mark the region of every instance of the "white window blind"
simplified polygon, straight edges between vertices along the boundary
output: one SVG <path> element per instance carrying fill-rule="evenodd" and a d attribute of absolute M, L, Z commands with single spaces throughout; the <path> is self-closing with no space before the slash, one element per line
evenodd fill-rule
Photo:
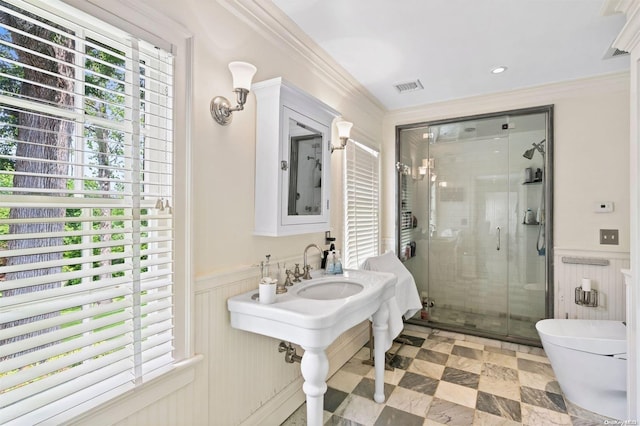
<path fill-rule="evenodd" d="M 169 370 L 173 364 L 173 312 L 172 127 L 172 55 L 70 8 L 13 0 L 0 0 L 0 424 L 38 424 L 71 408 L 107 400 Z"/>
<path fill-rule="evenodd" d="M 360 143 L 350 141 L 346 148 L 344 167 L 344 213 L 344 264 L 346 268 L 358 269 L 367 258 L 379 254 L 379 196 L 380 168 L 379 153 Z"/>

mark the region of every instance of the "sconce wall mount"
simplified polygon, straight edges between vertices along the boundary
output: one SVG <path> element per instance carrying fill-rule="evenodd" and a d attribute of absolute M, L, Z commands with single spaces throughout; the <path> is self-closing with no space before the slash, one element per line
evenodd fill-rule
<path fill-rule="evenodd" d="M 212 116 L 218 124 L 225 126 L 229 124 L 232 120 L 232 113 L 236 111 L 242 111 L 244 108 L 250 88 L 252 79 L 258 69 L 254 65 L 244 62 L 235 61 L 230 63 L 228 67 L 232 74 L 234 91 L 236 93 L 237 105 L 233 108 L 228 99 L 222 96 L 215 96 L 210 103 L 210 111 Z"/>

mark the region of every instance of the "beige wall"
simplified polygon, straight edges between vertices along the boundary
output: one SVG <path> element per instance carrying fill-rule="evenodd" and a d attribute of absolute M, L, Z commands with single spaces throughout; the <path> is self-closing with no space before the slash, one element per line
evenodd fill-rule
<path fill-rule="evenodd" d="M 395 125 L 405 124 L 551 104 L 555 105 L 554 112 L 554 170 L 555 174 L 554 195 L 554 247 L 562 249 L 628 253 L 630 249 L 629 234 L 629 78 L 627 73 L 606 76 L 549 85 L 506 93 L 441 103 L 408 110 L 391 112 L 385 115 L 383 157 L 384 190 L 383 195 L 383 238 L 388 241 L 395 240 L 395 173 L 393 156 L 395 151 Z M 620 244 L 616 246 L 599 245 L 599 232 L 600 228 L 619 229 Z M 594 213 L 593 204 L 602 201 L 612 201 L 616 204 L 614 213 Z"/>
<path fill-rule="evenodd" d="M 629 100 L 628 75 L 624 74 L 619 85 L 604 93 L 589 93 L 589 89 L 558 100 L 556 109 L 555 208 L 554 224 L 555 230 L 555 246 L 562 248 L 630 252 L 629 229 L 629 121 L 628 108 Z M 601 228 L 620 229 L 620 246 L 605 246 L 599 244 L 599 232 Z M 605 214 L 594 213 L 593 204 L 600 201 L 612 201 L 616 204 L 614 212 Z"/>
<path fill-rule="evenodd" d="M 339 111 L 363 133 L 371 136 L 374 144 L 380 144 L 382 110 L 367 98 L 355 93 L 348 86 L 333 81 L 276 36 L 258 27 L 253 28 L 215 1 L 181 0 L 159 0 L 152 2 L 155 8 L 181 24 L 194 35 L 193 152 L 193 196 L 195 273 L 198 277 L 244 265 L 255 264 L 271 253 L 273 260 L 301 254 L 305 246 L 310 243 L 324 244 L 324 233 L 278 238 L 253 236 L 254 212 L 254 174 L 255 156 L 255 98 L 251 93 L 244 111 L 235 113 L 232 123 L 225 127 L 219 125 L 210 117 L 209 104 L 212 97 L 221 95 L 233 100 L 231 76 L 226 65 L 231 61 L 240 60 L 252 63 L 258 67 L 254 82 L 281 76 Z M 336 152 L 332 159 L 332 173 L 335 179 L 341 179 L 341 152 Z M 341 228 L 342 215 L 334 207 L 332 214 L 332 226 L 337 233 Z M 333 185 L 331 205 L 339 208 L 341 195 Z"/>
<path fill-rule="evenodd" d="M 349 87 L 328 77 L 284 41 L 255 23 L 250 25 L 217 2 L 157 0 L 153 3 L 155 8 L 180 23 L 194 35 L 194 99 L 193 165 L 195 234 L 195 271 L 197 276 L 258 262 L 266 253 L 278 258 L 296 256 L 310 242 L 323 243 L 323 234 L 273 238 L 252 236 L 254 207 L 253 195 L 255 154 L 255 98 L 250 94 L 245 111 L 234 114 L 234 123 L 225 127 L 217 125 L 210 116 L 208 105 L 214 95 L 232 97 L 231 78 L 226 64 L 233 60 L 245 60 L 258 66 L 255 81 L 282 76 L 341 112 L 345 118 L 355 123 L 355 131 L 370 144 L 382 148 L 383 170 L 383 240 L 395 239 L 395 125 L 549 104 L 555 104 L 555 246 L 559 248 L 629 252 L 628 112 L 629 98 L 628 74 L 620 74 L 436 104 L 384 114 L 379 105 Z M 332 186 L 332 231 L 340 237 L 342 226 L 340 182 L 341 178 L 341 153 L 333 154 L 333 178 L 339 183 Z M 599 228 L 620 229 L 620 246 L 601 246 L 598 240 Z M 600 201 L 614 201 L 615 213 L 599 214 L 593 212 L 593 204 Z M 384 116 L 384 129 L 380 125 Z"/>

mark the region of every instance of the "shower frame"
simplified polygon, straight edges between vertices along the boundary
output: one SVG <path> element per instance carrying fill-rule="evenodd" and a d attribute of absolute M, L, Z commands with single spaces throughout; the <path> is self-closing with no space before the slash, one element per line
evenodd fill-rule
<path fill-rule="evenodd" d="M 491 113 L 449 118 L 440 120 L 427 121 L 396 126 L 396 191 L 395 195 L 396 215 L 396 253 L 400 255 L 401 245 L 401 234 L 402 212 L 401 198 L 402 192 L 402 174 L 399 166 L 401 158 L 401 131 L 406 130 L 467 121 L 501 117 L 510 117 L 537 114 L 546 114 L 546 126 L 547 130 L 544 160 L 544 181 L 545 225 L 545 318 L 553 318 L 554 312 L 554 266 L 553 219 L 554 215 L 553 190 L 554 172 L 553 174 L 554 154 L 554 105 L 547 105 L 502 111 Z M 518 336 L 498 334 L 488 331 L 469 328 L 443 323 L 438 323 L 427 320 L 410 318 L 405 321 L 409 323 L 439 329 L 501 340 L 514 343 L 541 346 L 540 340 Z"/>

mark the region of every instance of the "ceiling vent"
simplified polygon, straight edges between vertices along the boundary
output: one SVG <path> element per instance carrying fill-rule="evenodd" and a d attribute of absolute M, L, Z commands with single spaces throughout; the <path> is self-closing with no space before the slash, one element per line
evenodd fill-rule
<path fill-rule="evenodd" d="M 400 93 L 404 93 L 418 90 L 422 90 L 424 88 L 421 82 L 417 79 L 414 81 L 412 81 L 395 84 L 394 86 L 397 90 Z"/>
<path fill-rule="evenodd" d="M 610 46 L 605 53 L 603 59 L 608 59 L 621 56 L 629 55 L 629 52 L 624 51 L 616 48 L 612 46 Z"/>

